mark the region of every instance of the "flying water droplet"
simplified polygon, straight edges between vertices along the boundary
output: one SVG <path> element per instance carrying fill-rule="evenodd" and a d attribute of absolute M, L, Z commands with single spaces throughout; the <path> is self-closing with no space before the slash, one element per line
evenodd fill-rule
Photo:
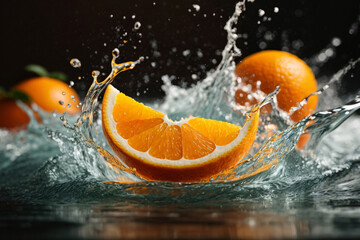
<path fill-rule="evenodd" d="M 336 37 L 332 39 L 332 45 L 336 47 L 340 45 L 341 45 L 341 39 Z"/>
<path fill-rule="evenodd" d="M 113 57 L 116 58 L 119 56 L 120 52 L 118 48 L 115 48 L 112 52 Z"/>
<path fill-rule="evenodd" d="M 92 71 L 92 76 L 93 78 L 97 78 L 100 74 L 100 72 L 96 70 Z"/>
<path fill-rule="evenodd" d="M 259 9 L 258 12 L 259 17 L 261 17 L 265 15 L 265 11 L 261 9 Z"/>
<path fill-rule="evenodd" d="M 141 23 L 139 22 L 135 22 L 134 27 L 135 30 L 137 30 L 141 27 Z"/>
<path fill-rule="evenodd" d="M 81 67 L 81 63 L 79 59 L 75 58 L 74 58 L 70 60 L 70 65 L 75 68 L 80 68 Z"/>
<path fill-rule="evenodd" d="M 198 11 L 200 10 L 200 6 L 198 4 L 194 4 L 192 5 L 195 10 Z"/>

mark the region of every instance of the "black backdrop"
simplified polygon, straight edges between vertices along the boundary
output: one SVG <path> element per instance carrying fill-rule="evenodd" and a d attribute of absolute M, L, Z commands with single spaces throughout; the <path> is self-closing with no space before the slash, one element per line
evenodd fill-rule
<path fill-rule="evenodd" d="M 32 75 L 24 70 L 24 66 L 31 63 L 43 65 L 50 71 L 64 71 L 76 83 L 75 88 L 84 94 L 85 89 L 90 85 L 91 80 L 90 76 L 93 69 L 109 73 L 111 50 L 118 46 L 121 52 L 120 57 L 124 61 L 137 59 L 141 55 L 149 58 L 134 70 L 122 74 L 114 84 L 128 95 L 135 96 L 138 91 L 145 97 L 158 97 L 162 96 L 161 83 L 161 76 L 165 74 L 176 76 L 175 84 L 189 85 L 195 81 L 191 78 L 195 74 L 200 78 L 204 77 L 207 71 L 215 67 L 221 58 L 220 53 L 226 42 L 226 33 L 223 28 L 228 18 L 232 15 L 236 1 L 207 0 L 161 1 L 85 0 L 63 1 L 29 0 L 30 1 L 9 0 L 0 2 L 1 20 L 1 85 L 8 88 L 20 81 Z M 247 3 L 247 10 L 242 16 L 238 25 L 239 33 L 248 33 L 247 46 L 242 39 L 238 41 L 245 56 L 262 49 L 282 49 L 285 40 L 289 42 L 289 51 L 295 52 L 300 58 L 309 59 L 328 45 L 334 37 L 339 37 L 342 41 L 336 56 L 323 66 L 317 76 L 330 76 L 351 60 L 360 57 L 360 40 L 358 31 L 360 7 L 360 1 L 310 1 L 276 1 L 256 0 L 255 3 Z M 360 88 L 360 74 L 356 73 L 346 84 L 346 91 L 355 92 Z M 81 69 L 73 69 L 68 62 L 73 57 L 79 58 L 82 63 Z M 258 8 L 264 9 L 266 17 L 270 17 L 272 21 L 264 21 L 258 14 Z M 271 40 L 261 43 L 266 32 L 272 32 Z M 141 22 L 141 27 L 136 31 L 132 30 L 136 21 Z M 197 12 L 193 4 L 198 4 L 200 8 Z M 274 13 L 274 7 L 278 7 L 280 12 Z M 77 80 L 77 76 L 82 76 L 83 80 Z M 256 24 L 260 19 L 262 24 Z"/>

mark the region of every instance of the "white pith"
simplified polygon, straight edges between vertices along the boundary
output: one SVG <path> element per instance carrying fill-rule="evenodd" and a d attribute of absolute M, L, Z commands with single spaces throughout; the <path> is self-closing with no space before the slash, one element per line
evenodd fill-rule
<path fill-rule="evenodd" d="M 103 120 L 107 122 L 109 126 L 104 126 L 110 137 L 115 144 L 119 146 L 129 154 L 138 159 L 149 164 L 155 165 L 177 167 L 177 166 L 181 167 L 199 165 L 217 158 L 218 157 L 226 154 L 226 152 L 230 151 L 238 145 L 244 138 L 247 134 L 251 125 L 252 125 L 255 118 L 253 117 L 248 120 L 241 129 L 239 135 L 230 143 L 224 146 L 218 146 L 217 144 L 215 150 L 211 153 L 203 157 L 196 159 L 192 160 L 186 159 L 184 157 L 178 160 L 174 160 L 160 159 L 152 156 L 147 152 L 142 152 L 137 150 L 133 148 L 128 144 L 127 140 L 121 137 L 116 130 L 117 123 L 114 121 L 112 111 L 116 102 L 116 97 L 119 91 L 111 85 L 109 85 L 106 91 L 108 95 L 104 100 L 108 101 L 103 105 L 103 109 L 105 107 L 107 108 L 102 110 L 106 112 Z M 163 118 L 164 122 L 170 125 L 176 125 L 180 126 L 185 123 L 187 123 L 190 118 L 180 120 L 176 122 L 168 119 L 166 115 Z"/>

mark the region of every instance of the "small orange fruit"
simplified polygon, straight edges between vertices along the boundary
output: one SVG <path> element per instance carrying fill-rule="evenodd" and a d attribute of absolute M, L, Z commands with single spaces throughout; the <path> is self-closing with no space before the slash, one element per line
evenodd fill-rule
<path fill-rule="evenodd" d="M 134 169 L 137 175 L 147 180 L 193 182 L 207 181 L 223 171 L 233 166 L 246 155 L 253 143 L 257 132 L 259 117 L 259 109 L 253 112 L 244 125 L 242 129 L 236 125 L 220 121 L 191 117 L 177 121 L 172 121 L 164 114 L 144 105 L 121 93 L 109 84 L 103 99 L 102 110 L 103 132 L 115 153 L 130 167 Z"/>
<path fill-rule="evenodd" d="M 75 90 L 71 88 L 65 83 L 59 80 L 47 77 L 36 77 L 24 81 L 16 85 L 13 90 L 7 93 L 4 93 L 4 96 L 0 96 L 0 109 L 2 110 L 0 113 L 0 128 L 5 128 L 9 130 L 14 131 L 26 128 L 31 119 L 29 117 L 16 103 L 17 98 L 8 93 L 18 92 L 16 94 L 25 95 L 27 99 L 26 104 L 30 105 L 27 101 L 34 102 L 45 111 L 50 113 L 54 111 L 60 113 L 77 114 L 80 110 L 77 106 L 80 101 L 79 97 Z M 40 122 L 41 122 L 40 116 L 35 112 L 34 113 L 35 118 Z"/>
<path fill-rule="evenodd" d="M 250 55 L 237 65 L 234 73 L 241 78 L 241 86 L 251 86 L 253 92 L 259 89 L 266 94 L 273 92 L 277 86 L 280 86 L 280 91 L 277 96 L 278 105 L 280 109 L 288 112 L 306 97 L 317 90 L 317 83 L 313 73 L 308 65 L 296 56 L 292 54 L 283 51 L 267 50 Z M 300 109 L 291 114 L 290 118 L 295 122 L 297 122 L 314 112 L 318 101 L 318 95 L 313 95 L 308 100 L 307 104 Z M 261 100 L 259 99 L 249 99 L 248 94 L 240 88 L 236 90 L 235 101 L 241 105 L 249 104 L 253 104 Z M 309 136 L 304 135 L 300 139 L 297 146 L 300 148 L 304 146 Z"/>
<path fill-rule="evenodd" d="M 65 83 L 59 80 L 47 77 L 36 77 L 24 81 L 16 85 L 14 89 L 21 91 L 28 95 L 40 108 L 50 113 L 54 111 L 58 113 L 62 113 L 75 114 L 81 110 L 77 106 L 80 101 L 79 97 L 75 90 L 71 88 Z"/>

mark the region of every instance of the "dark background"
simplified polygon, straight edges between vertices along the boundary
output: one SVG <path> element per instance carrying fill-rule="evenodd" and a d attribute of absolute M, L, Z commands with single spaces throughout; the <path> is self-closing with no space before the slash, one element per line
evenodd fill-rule
<path fill-rule="evenodd" d="M 75 87 L 83 96 L 91 81 L 91 71 L 96 69 L 105 74 L 110 72 L 110 58 L 112 49 L 116 47 L 120 49 L 120 61 L 136 60 L 140 55 L 148 58 L 134 70 L 122 74 L 114 84 L 125 93 L 135 97 L 138 92 L 145 97 L 160 97 L 164 94 L 161 89 L 161 76 L 165 74 L 176 76 L 175 83 L 186 87 L 193 83 L 192 75 L 196 74 L 201 80 L 209 70 L 213 69 L 221 59 L 220 54 L 226 43 L 226 32 L 222 29 L 234 10 L 236 1 L 207 0 L 203 1 L 125 1 L 119 0 L 91 1 L 87 0 L 59 1 L 32 0 L 28 1 L 1 1 L 1 52 L 2 64 L 1 85 L 8 88 L 16 83 L 33 75 L 24 70 L 25 65 L 34 63 L 42 65 L 50 71 L 63 71 L 75 82 Z M 244 56 L 263 49 L 281 49 L 289 51 L 308 61 L 331 43 L 334 37 L 340 38 L 342 43 L 337 49 L 336 56 L 320 67 L 316 73 L 317 78 L 332 75 L 351 60 L 360 57 L 360 40 L 358 31 L 359 25 L 360 1 L 286 1 L 276 1 L 256 0 L 255 3 L 247 3 L 247 10 L 242 16 L 238 26 L 238 33 L 247 34 L 247 39 L 238 39 L 238 46 L 242 49 Z M 355 93 L 360 89 L 359 70 L 354 70 L 350 74 L 341 91 L 345 93 Z M 79 69 L 72 68 L 68 62 L 75 57 L 81 60 L 83 66 Z M 264 9 L 266 17 L 270 17 L 272 21 L 266 21 L 258 15 L 258 8 Z M 136 31 L 132 28 L 138 20 L 141 24 L 140 29 Z M 264 40 L 265 33 L 271 33 L 271 39 Z M 192 4 L 199 4 L 200 10 L 196 11 Z M 274 14 L 274 7 L 279 7 L 279 12 Z M 182 53 L 187 50 L 191 50 L 189 56 Z"/>

